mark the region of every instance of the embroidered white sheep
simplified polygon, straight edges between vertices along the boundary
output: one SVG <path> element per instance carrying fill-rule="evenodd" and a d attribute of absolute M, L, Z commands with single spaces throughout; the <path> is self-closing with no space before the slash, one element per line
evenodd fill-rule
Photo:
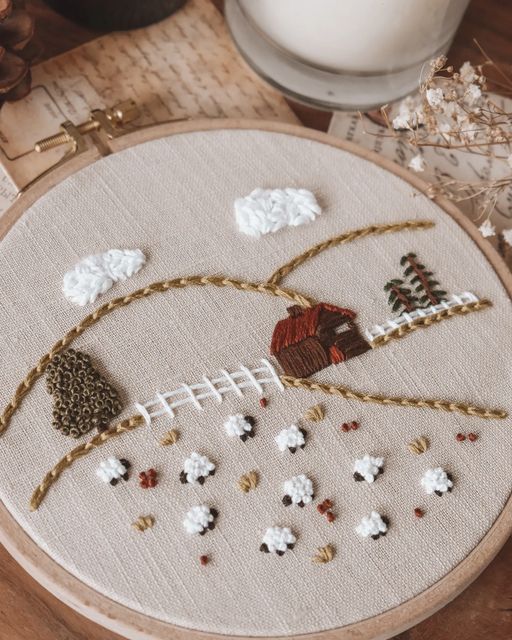
<path fill-rule="evenodd" d="M 234 204 L 236 220 L 240 231 L 245 234 L 258 238 L 262 235 L 277 231 L 287 226 L 298 226 L 315 220 L 316 216 L 321 214 L 321 209 L 313 193 L 305 189 L 286 188 L 282 189 L 266 189 L 256 188 L 248 196 L 236 199 Z"/>
<path fill-rule="evenodd" d="M 381 516 L 378 512 L 372 511 L 370 515 L 362 518 L 360 523 L 355 530 L 362 537 L 370 537 L 375 540 L 382 536 L 385 536 L 388 530 L 389 522 L 385 516 Z"/>
<path fill-rule="evenodd" d="M 293 504 L 303 508 L 307 504 L 311 503 L 314 498 L 313 482 L 304 474 L 300 474 L 284 482 L 284 496 L 282 500 L 283 504 L 286 506 Z"/>
<path fill-rule="evenodd" d="M 206 456 L 203 456 L 196 452 L 194 452 L 184 461 L 184 467 L 180 474 L 180 480 L 182 484 L 189 483 L 198 483 L 202 485 L 207 477 L 215 475 L 215 464 L 210 461 Z"/>
<path fill-rule="evenodd" d="M 259 550 L 266 553 L 275 553 L 281 557 L 287 549 L 293 549 L 296 541 L 296 538 L 288 527 L 283 527 L 275 526 L 267 529 L 265 533 Z"/>
<path fill-rule="evenodd" d="M 191 508 L 187 513 L 183 521 L 183 525 L 187 533 L 191 535 L 194 534 L 204 535 L 209 530 L 213 530 L 215 527 L 215 520 L 218 516 L 217 510 L 206 505 L 199 505 Z"/>
<path fill-rule="evenodd" d="M 236 414 L 228 417 L 224 424 L 225 429 L 228 436 L 233 437 L 237 436 L 244 442 L 249 438 L 254 437 L 254 431 L 255 419 L 251 416 L 245 416 L 241 414 Z"/>
<path fill-rule="evenodd" d="M 447 473 L 440 467 L 432 469 L 428 469 L 424 474 L 421 480 L 421 484 L 428 495 L 434 494 L 441 496 L 447 492 L 451 492 L 453 487 L 453 480 L 451 474 Z"/>
<path fill-rule="evenodd" d="M 87 256 L 75 265 L 73 269 L 64 274 L 62 288 L 64 295 L 74 304 L 81 306 L 94 302 L 98 296 L 104 293 L 112 287 L 115 282 L 124 281 L 138 272 L 145 263 L 145 255 L 138 249 L 133 250 L 127 249 L 112 249 L 104 253 Z"/>
<path fill-rule="evenodd" d="M 299 429 L 294 423 L 292 425 L 284 429 L 275 437 L 279 450 L 283 452 L 287 449 L 292 453 L 296 452 L 298 448 L 305 448 L 306 432 L 304 429 Z"/>
<path fill-rule="evenodd" d="M 96 472 L 97 476 L 104 482 L 115 486 L 121 478 L 126 481 L 128 478 L 128 471 L 131 465 L 126 459 L 118 459 L 114 457 L 110 457 L 105 460 L 100 462 L 100 464 Z"/>
<path fill-rule="evenodd" d="M 378 457 L 373 457 L 366 453 L 363 458 L 357 459 L 354 464 L 354 472 L 353 476 L 355 480 L 359 482 L 364 480 L 369 483 L 373 483 L 378 475 L 383 473 L 384 458 Z"/>

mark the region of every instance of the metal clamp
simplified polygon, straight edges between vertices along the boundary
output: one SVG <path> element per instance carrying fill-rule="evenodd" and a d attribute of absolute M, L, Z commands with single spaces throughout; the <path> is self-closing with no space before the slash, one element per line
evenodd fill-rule
<path fill-rule="evenodd" d="M 102 110 L 97 109 L 92 111 L 88 120 L 76 126 L 68 120 L 60 125 L 61 132 L 41 140 L 34 145 L 34 150 L 39 153 L 67 144 L 71 145 L 65 157 L 78 154 L 86 148 L 84 136 L 93 132 L 102 131 L 110 139 L 116 138 L 134 129 L 128 125 L 139 117 L 140 113 L 138 108 L 133 100 L 126 100 L 111 108 Z"/>
<path fill-rule="evenodd" d="M 86 151 L 88 147 L 85 135 L 97 133 L 99 137 L 95 141 L 97 147 L 103 155 L 108 155 L 108 146 L 103 139 L 112 140 L 132 131 L 137 128 L 130 124 L 140 116 L 140 110 L 131 98 L 105 110 L 96 109 L 91 111 L 89 119 L 81 124 L 76 125 L 69 120 L 64 122 L 60 126 L 60 132 L 56 134 L 40 140 L 34 144 L 34 151 L 41 153 L 57 148 L 64 145 L 69 145 L 68 149 L 60 159 L 38 175 L 19 190 L 17 195 L 19 196 L 35 183 L 71 159 Z"/>

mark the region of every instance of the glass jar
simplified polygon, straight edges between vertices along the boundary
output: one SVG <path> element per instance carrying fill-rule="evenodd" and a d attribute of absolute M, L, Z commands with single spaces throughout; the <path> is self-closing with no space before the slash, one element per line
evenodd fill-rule
<path fill-rule="evenodd" d="M 170 15 L 184 4 L 186 0 L 45 0 L 47 4 L 66 17 L 89 28 L 110 31 L 132 29 L 149 25 Z"/>
<path fill-rule="evenodd" d="M 262 77 L 295 99 L 332 109 L 367 109 L 379 106 L 410 93 L 418 85 L 424 63 L 447 51 L 470 0 L 226 0 L 226 17 L 234 40 L 245 59 Z"/>

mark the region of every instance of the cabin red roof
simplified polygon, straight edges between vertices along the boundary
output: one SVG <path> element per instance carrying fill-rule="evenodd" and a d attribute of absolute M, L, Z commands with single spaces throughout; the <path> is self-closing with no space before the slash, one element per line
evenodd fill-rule
<path fill-rule="evenodd" d="M 326 311 L 337 313 L 343 318 L 353 320 L 356 316 L 355 312 L 346 308 L 342 308 L 326 303 L 319 303 L 313 307 L 304 309 L 296 306 L 289 308 L 290 317 L 281 320 L 277 323 L 273 333 L 270 350 L 273 356 L 285 348 L 298 343 L 308 337 L 315 336 L 319 324 L 321 312 Z"/>

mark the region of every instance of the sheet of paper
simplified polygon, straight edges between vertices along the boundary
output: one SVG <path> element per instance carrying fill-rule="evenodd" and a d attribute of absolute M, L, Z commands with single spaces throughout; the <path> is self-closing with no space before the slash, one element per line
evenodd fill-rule
<path fill-rule="evenodd" d="M 4 106 L 0 113 L 0 144 L 1 162 L 7 173 L 18 186 L 24 185 L 63 155 L 63 148 L 37 155 L 31 151 L 36 141 L 57 131 L 61 122 L 68 119 L 75 123 L 86 120 L 90 109 L 107 107 L 132 97 L 143 112 L 138 124 L 146 124 L 181 118 L 216 117 L 243 117 L 297 122 L 296 117 L 280 94 L 263 84 L 261 80 L 245 66 L 232 43 L 222 16 L 209 0 L 189 0 L 180 11 L 161 22 L 140 30 L 110 34 L 41 64 L 33 70 L 33 90 L 25 100 Z M 0 176 L 0 215 L 14 199 L 17 190 L 4 172 Z"/>
<path fill-rule="evenodd" d="M 433 147 L 422 147 L 421 151 L 425 162 L 425 171 L 417 174 L 427 182 L 435 183 L 441 180 L 454 179 L 466 182 L 477 182 L 491 178 L 498 179 L 510 173 L 510 168 L 505 162 L 484 156 L 457 150 L 450 150 Z M 417 151 L 413 150 L 401 136 L 393 137 L 387 127 L 380 126 L 367 114 L 361 116 L 354 112 L 335 113 L 328 132 L 338 137 L 355 143 L 390 159 L 405 168 Z M 497 231 L 512 228 L 512 188 L 509 188 L 500 195 L 491 217 L 491 223 L 495 225 Z M 477 200 L 468 200 L 456 204 L 478 227 L 484 220 Z M 494 95 L 495 102 L 508 112 L 512 111 L 512 100 Z"/>

